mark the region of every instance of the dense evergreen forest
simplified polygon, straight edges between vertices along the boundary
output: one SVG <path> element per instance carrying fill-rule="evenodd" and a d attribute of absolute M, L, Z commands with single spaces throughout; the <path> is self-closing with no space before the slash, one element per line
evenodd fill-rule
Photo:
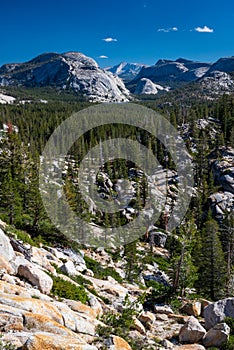
<path fill-rule="evenodd" d="M 186 124 L 188 131 L 183 136 L 193 160 L 195 176 L 195 192 L 186 215 L 181 225 L 168 236 L 166 246 L 170 254 L 170 259 L 164 263 L 173 281 L 173 291 L 167 287 L 163 289 L 155 285 L 155 293 L 157 297 L 173 292 L 184 294 L 186 288 L 194 288 L 198 294 L 216 300 L 221 297 L 231 295 L 234 290 L 233 276 L 234 258 L 234 218 L 233 211 L 227 212 L 224 218 L 218 220 L 214 216 L 210 208 L 208 199 L 210 195 L 222 187 L 214 178 L 210 161 L 211 157 L 221 158 L 220 149 L 224 147 L 234 147 L 234 96 L 224 95 L 220 99 L 203 102 L 193 101 L 190 105 L 176 101 L 168 103 L 164 97 L 153 100 L 145 100 L 138 103 L 161 113 L 182 133 Z M 55 244 L 58 240 L 71 244 L 52 224 L 47 216 L 40 196 L 38 175 L 39 157 L 49 137 L 57 126 L 74 112 L 77 112 L 89 106 L 89 102 L 66 98 L 67 99 L 54 99 L 45 104 L 36 102 L 32 103 L 5 105 L 0 105 L 0 125 L 6 125 L 0 136 L 0 219 L 19 229 L 28 232 L 33 238 Z M 141 142 L 146 146 L 151 148 L 159 161 L 164 167 L 173 170 L 175 167 L 167 151 L 159 141 L 141 130 L 137 130 L 130 126 L 124 128 L 119 124 L 107 131 L 101 127 L 84 135 L 71 150 L 71 155 L 77 164 L 92 146 L 97 144 L 102 140 L 115 136 L 127 137 L 134 140 L 140 135 Z M 103 217 L 93 218 L 82 200 L 79 190 L 73 186 L 74 173 L 71 166 L 64 180 L 64 186 L 67 197 L 73 209 L 95 223 L 107 225 L 112 221 L 117 220 L 120 226 L 123 222 L 123 217 Z M 125 247 L 125 253 L 129 262 L 129 280 L 133 280 L 138 274 L 139 264 L 134 256 L 136 241 Z M 113 174 L 117 177 L 126 176 L 131 165 L 123 165 L 123 159 L 115 163 L 107 165 L 105 171 Z M 211 122 L 215 127 L 216 136 L 212 139 L 206 130 L 197 128 L 196 124 L 199 119 L 204 119 Z M 166 227 L 165 218 L 162 214 L 155 225 L 164 231 Z M 144 186 L 140 184 L 139 199 L 144 206 Z M 16 133 L 14 126 L 19 129 Z"/>

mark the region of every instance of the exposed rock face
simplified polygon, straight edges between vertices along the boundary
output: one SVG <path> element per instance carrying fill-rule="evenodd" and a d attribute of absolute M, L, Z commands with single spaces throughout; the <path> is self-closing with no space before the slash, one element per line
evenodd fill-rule
<path fill-rule="evenodd" d="M 214 214 L 217 219 L 222 219 L 225 214 L 226 210 L 230 212 L 234 206 L 234 194 L 230 192 L 228 192 L 224 191 L 226 192 L 218 192 L 211 195 L 210 194 L 209 201 L 210 205 Z"/>
<path fill-rule="evenodd" d="M 212 71 L 209 75 L 201 79 L 200 83 L 202 88 L 208 90 L 214 94 L 219 94 L 227 92 L 231 92 L 234 91 L 234 79 L 228 74 L 222 71 Z"/>
<path fill-rule="evenodd" d="M 15 295 L 6 294 L 0 293 L 0 304 L 2 304 L 0 307 L 0 311 L 5 312 L 11 313 L 17 315 L 23 315 L 25 311 L 34 313 L 35 314 L 44 314 L 46 315 L 56 322 L 63 324 L 63 319 L 61 314 L 58 309 L 53 303 L 32 298 L 26 298 Z"/>
<path fill-rule="evenodd" d="M 31 86 L 53 86 L 62 89 L 71 89 L 74 91 L 87 95 L 88 99 L 93 101 L 108 102 L 127 102 L 129 97 L 129 92 L 125 87 L 121 79 L 109 72 L 100 69 L 94 60 L 78 52 L 69 52 L 63 54 L 51 53 L 43 54 L 26 63 L 18 64 L 11 64 L 3 65 L 0 69 L 0 85 L 5 86 L 9 86 L 13 85 L 30 87 Z"/>
<path fill-rule="evenodd" d="M 10 242 L 9 238 L 5 235 L 1 228 L 0 229 L 0 256 L 4 258 L 4 260 L 9 262 L 11 260 L 15 257 L 15 254 L 13 249 L 10 243 Z"/>
<path fill-rule="evenodd" d="M 196 343 L 200 341 L 204 336 L 206 334 L 206 330 L 201 326 L 199 322 L 195 317 L 191 316 L 184 326 L 182 326 L 182 327 L 179 334 L 179 339 L 181 342 L 188 343 Z"/>
<path fill-rule="evenodd" d="M 98 349 L 94 346 L 93 346 L 86 344 L 80 340 L 76 339 L 73 337 L 58 335 L 59 334 L 41 333 L 37 332 L 37 333 L 29 337 L 27 341 L 23 347 L 23 350 L 65 350 L 63 349 L 70 350 L 96 350 Z"/>
<path fill-rule="evenodd" d="M 25 278 L 31 283 L 35 286 L 37 286 L 42 293 L 49 294 L 52 288 L 53 284 L 53 282 L 51 278 L 45 272 L 29 263 L 28 264 L 20 265 L 18 269 L 18 275 L 23 277 Z"/>
<path fill-rule="evenodd" d="M 208 331 L 203 340 L 203 345 L 207 347 L 218 347 L 222 345 L 224 343 L 228 341 L 230 332 L 230 328 L 226 323 L 222 323 L 216 325 Z"/>
<path fill-rule="evenodd" d="M 225 298 L 227 299 L 220 300 L 209 305 L 204 309 L 205 326 L 208 330 L 215 326 L 217 324 L 221 323 L 224 319 L 226 317 L 233 317 L 234 319 L 234 298 Z"/>

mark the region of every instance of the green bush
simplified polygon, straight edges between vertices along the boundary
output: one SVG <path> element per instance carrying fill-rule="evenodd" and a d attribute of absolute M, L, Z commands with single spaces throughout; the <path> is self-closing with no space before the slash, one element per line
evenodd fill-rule
<path fill-rule="evenodd" d="M 59 277 L 56 277 L 52 275 L 50 275 L 53 281 L 53 286 L 51 292 L 51 294 L 55 295 L 61 298 L 64 298 L 74 300 L 78 300 L 85 304 L 88 300 L 88 296 L 83 286 L 77 286 L 68 281 L 66 281 Z"/>

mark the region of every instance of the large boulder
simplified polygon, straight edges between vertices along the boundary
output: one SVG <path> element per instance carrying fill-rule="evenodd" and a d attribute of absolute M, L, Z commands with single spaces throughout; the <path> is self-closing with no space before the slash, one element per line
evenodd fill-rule
<path fill-rule="evenodd" d="M 10 261 L 15 257 L 15 254 L 13 249 L 10 243 L 10 241 L 8 237 L 5 234 L 1 228 L 0 229 L 0 256 L 4 258 L 5 260 L 9 262 Z"/>
<path fill-rule="evenodd" d="M 215 325 L 223 322 L 225 318 L 226 317 L 230 317 L 234 318 L 234 298 L 225 298 L 227 299 L 220 300 L 209 305 L 204 309 L 205 326 L 208 330 L 215 326 Z"/>
<path fill-rule="evenodd" d="M 219 347 L 223 344 L 228 341 L 230 332 L 230 328 L 226 323 L 223 323 L 215 325 L 212 329 L 211 329 L 208 331 L 203 340 L 203 345 L 206 347 Z"/>
<path fill-rule="evenodd" d="M 179 338 L 180 342 L 185 343 L 191 343 L 191 344 L 199 342 L 205 335 L 206 334 L 206 330 L 201 326 L 199 322 L 195 317 L 191 316 L 185 324 L 185 325 L 182 326 L 179 333 Z"/>
<path fill-rule="evenodd" d="M 37 286 L 40 291 L 45 294 L 49 294 L 53 286 L 53 281 L 51 277 L 43 271 L 35 266 L 35 265 L 28 263 L 29 264 L 19 265 L 18 270 L 18 275 L 25 278 L 27 280 L 35 286 Z"/>

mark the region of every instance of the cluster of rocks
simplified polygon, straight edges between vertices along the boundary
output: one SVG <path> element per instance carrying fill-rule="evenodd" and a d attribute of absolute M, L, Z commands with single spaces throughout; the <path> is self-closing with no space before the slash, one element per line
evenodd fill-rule
<path fill-rule="evenodd" d="M 124 258 L 116 261 L 101 247 L 95 250 L 89 249 L 83 249 L 77 252 L 65 247 L 63 248 L 43 246 L 39 247 L 32 246 L 5 234 L 8 229 L 4 223 L 0 222 L 0 283 L 0 332 L 4 343 L 12 344 L 16 349 L 33 350 L 39 349 L 60 350 L 66 349 L 93 350 L 103 349 L 118 350 L 131 350 L 130 344 L 116 334 L 103 337 L 97 329 L 109 326 L 102 322 L 102 316 L 110 312 L 114 314 L 124 312 L 126 297 L 137 308 L 137 315 L 132 317 L 132 322 L 129 337 L 144 344 L 144 349 L 204 349 L 204 347 L 216 346 L 228 340 L 230 329 L 224 322 L 225 317 L 234 317 L 234 299 L 230 298 L 211 304 L 203 300 L 190 303 L 186 301 L 181 310 L 181 314 L 174 313 L 170 305 L 154 305 L 154 309 L 149 311 L 137 301 L 139 296 L 145 292 L 149 293 L 150 289 L 142 289 L 139 285 L 125 282 L 119 283 L 111 275 L 103 279 L 96 278 L 94 272 L 87 268 L 84 256 L 91 258 L 102 266 L 112 267 L 124 280 L 125 276 L 124 267 Z M 72 277 L 81 275 L 87 280 L 95 291 L 95 295 L 85 288 L 89 300 L 84 304 L 79 301 L 57 297 L 51 294 L 54 275 L 79 286 Z M 141 283 L 151 275 L 160 283 L 170 284 L 168 276 L 158 269 L 157 264 L 146 264 Z M 165 257 L 167 252 L 164 248 L 153 247 L 154 252 Z M 147 250 L 146 246 L 138 246 L 139 254 Z M 159 279 L 160 271 L 162 280 Z"/>

